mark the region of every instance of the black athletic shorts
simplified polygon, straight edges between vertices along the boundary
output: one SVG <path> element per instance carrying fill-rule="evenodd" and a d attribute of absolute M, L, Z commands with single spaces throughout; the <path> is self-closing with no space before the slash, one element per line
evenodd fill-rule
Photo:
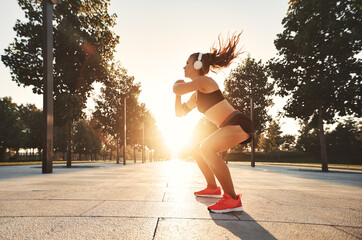
<path fill-rule="evenodd" d="M 246 144 L 250 142 L 251 142 L 253 136 L 252 129 L 252 122 L 248 116 L 238 111 L 234 111 L 236 112 L 232 112 L 228 117 L 227 115 L 226 119 L 221 123 L 222 124 L 218 127 L 221 128 L 228 125 L 240 125 L 240 126 L 245 132 L 249 134 L 250 137 L 246 140 L 240 143 L 241 144 Z"/>

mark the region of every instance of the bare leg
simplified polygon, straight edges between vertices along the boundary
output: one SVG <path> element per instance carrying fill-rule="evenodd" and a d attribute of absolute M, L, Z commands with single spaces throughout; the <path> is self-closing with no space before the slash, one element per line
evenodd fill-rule
<path fill-rule="evenodd" d="M 217 154 L 207 153 L 204 157 L 210 160 L 210 166 L 223 189 L 223 191 L 231 196 L 235 199 L 237 198 L 235 192 L 230 172 L 226 164 L 221 157 L 217 156 Z"/>
<path fill-rule="evenodd" d="M 200 148 L 203 157 L 220 183 L 225 193 L 229 194 L 229 195 L 235 199 L 237 199 L 235 192 L 234 187 L 229 169 L 224 161 L 217 153 L 224 151 L 230 148 L 247 139 L 250 136 L 242 130 L 240 126 L 227 126 L 218 130 L 212 134 L 201 143 Z"/>
<path fill-rule="evenodd" d="M 198 151 L 194 151 L 194 157 L 196 161 L 196 162 L 205 178 L 208 186 L 215 189 L 217 186 L 215 178 L 213 173 L 207 164 Z"/>

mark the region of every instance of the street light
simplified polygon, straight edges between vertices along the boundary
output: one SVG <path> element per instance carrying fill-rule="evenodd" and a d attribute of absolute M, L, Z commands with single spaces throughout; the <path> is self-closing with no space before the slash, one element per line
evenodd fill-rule
<path fill-rule="evenodd" d="M 42 173 L 52 173 L 53 169 L 52 163 L 53 159 L 53 121 L 54 123 L 53 114 L 53 49 L 53 27 L 52 23 L 53 13 L 53 5 L 59 2 L 56 0 L 48 0 L 50 1 L 43 0 L 43 44 L 42 48 L 43 62 L 43 130 L 43 143 L 42 141 L 43 148 Z"/>
<path fill-rule="evenodd" d="M 142 163 L 146 162 L 145 161 L 145 139 L 144 141 L 145 137 L 145 125 L 144 116 L 143 107 L 142 109 Z"/>
<path fill-rule="evenodd" d="M 123 148 L 124 146 L 123 151 L 123 165 L 126 165 L 126 99 L 127 99 L 126 95 L 123 96 L 124 100 L 124 144 Z"/>

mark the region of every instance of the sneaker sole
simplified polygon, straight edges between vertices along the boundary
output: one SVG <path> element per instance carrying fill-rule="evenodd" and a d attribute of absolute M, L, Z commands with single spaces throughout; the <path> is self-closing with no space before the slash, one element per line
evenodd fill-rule
<path fill-rule="evenodd" d="M 198 197 L 215 198 L 222 198 L 222 195 L 205 195 L 193 194 Z"/>
<path fill-rule="evenodd" d="M 237 211 L 243 211 L 243 207 L 238 207 L 236 208 L 229 209 L 219 210 L 212 210 L 208 208 L 209 211 L 215 213 L 225 213 Z"/>

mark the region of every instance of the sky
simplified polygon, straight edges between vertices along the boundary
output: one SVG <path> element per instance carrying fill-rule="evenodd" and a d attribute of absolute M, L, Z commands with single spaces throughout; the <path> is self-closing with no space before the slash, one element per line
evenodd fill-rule
<path fill-rule="evenodd" d="M 166 141 L 172 150 L 180 149 L 190 136 L 197 121 L 203 116 L 195 110 L 182 118 L 176 118 L 174 112 L 174 96 L 172 89 L 174 82 L 179 79 L 190 81 L 183 76 L 183 68 L 190 54 L 197 52 L 207 53 L 220 34 L 227 35 L 228 32 L 243 31 L 240 45 L 246 53 L 228 68 L 217 74 L 210 74 L 217 82 L 220 88 L 224 89 L 223 82 L 231 70 L 249 54 L 253 58 L 265 62 L 275 56 L 277 52 L 273 43 L 277 34 L 283 32 L 282 20 L 286 14 L 288 6 L 288 0 L 184 0 L 177 1 L 171 0 L 130 0 L 126 1 L 112 0 L 108 12 L 117 14 L 117 24 L 113 30 L 120 36 L 120 44 L 116 47 L 115 58 L 128 70 L 128 74 L 134 76 L 136 82 L 140 82 L 142 91 L 139 100 L 145 104 L 155 117 L 158 127 L 163 134 Z M 33 94 L 31 88 L 18 87 L 16 83 L 11 80 L 10 70 L 0 61 L 0 97 L 11 96 L 14 102 L 20 104 L 31 103 L 42 109 L 42 96 Z M 24 14 L 18 5 L 16 0 L 2 0 L 3 6 L 0 10 L 0 27 L 2 33 L 0 37 L 0 53 L 4 55 L 4 49 L 13 41 L 15 34 L 13 27 L 17 19 L 24 19 Z M 291 119 L 281 118 L 281 127 L 284 134 L 297 134 L 298 128 L 295 122 Z M 276 119 L 277 113 L 282 110 L 285 101 L 277 96 L 274 100 L 275 106 L 268 111 Z M 88 104 L 88 113 L 94 106 L 90 98 Z M 96 85 L 94 94 L 95 96 L 100 85 Z M 189 95 L 185 95 L 182 101 L 186 101 Z"/>

